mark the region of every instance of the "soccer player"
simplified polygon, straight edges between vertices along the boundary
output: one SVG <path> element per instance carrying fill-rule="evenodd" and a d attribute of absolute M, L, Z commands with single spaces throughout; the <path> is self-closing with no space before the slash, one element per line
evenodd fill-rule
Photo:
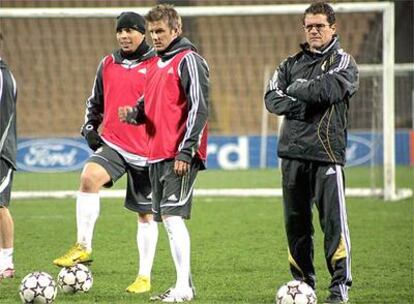
<path fill-rule="evenodd" d="M 14 222 L 8 208 L 10 203 L 13 173 L 16 168 L 17 139 L 16 124 L 16 109 L 17 91 L 16 82 L 6 63 L 0 57 L 0 281 L 5 278 L 13 278 L 15 271 L 13 261 Z"/>
<path fill-rule="evenodd" d="M 120 108 L 120 120 L 132 123 L 144 122 L 149 136 L 149 150 L 150 178 L 153 191 L 152 200 L 154 216 L 157 221 L 162 221 L 169 237 L 170 247 L 177 274 L 175 286 L 169 289 L 164 293 L 150 299 L 166 302 L 176 302 L 191 301 L 195 295 L 190 276 L 190 236 L 183 219 L 189 219 L 192 203 L 193 187 L 198 171 L 205 168 L 204 164 L 206 157 L 209 78 L 209 72 L 207 63 L 197 52 L 193 44 L 186 38 L 181 36 L 182 29 L 180 17 L 175 9 L 170 5 L 156 5 L 146 16 L 147 27 L 157 54 L 156 59 L 152 61 L 147 73 L 147 79 L 144 99 L 133 109 L 129 107 Z"/>
<path fill-rule="evenodd" d="M 100 211 L 100 203 L 99 190 L 103 187 L 111 187 L 122 175 L 127 174 L 127 192 L 125 200 L 125 208 L 138 213 L 137 243 L 139 254 L 139 270 L 138 275 L 134 283 L 127 287 L 127 292 L 138 293 L 150 291 L 150 277 L 158 236 L 158 229 L 151 210 L 151 189 L 147 162 L 148 148 L 148 137 L 144 126 L 134 126 L 121 123 L 118 117 L 118 106 L 127 104 L 134 105 L 142 97 L 147 71 L 147 63 L 156 53 L 145 41 L 145 21 L 143 17 L 133 12 L 125 12 L 117 17 L 116 28 L 116 37 L 120 48 L 112 54 L 105 57 L 99 65 L 93 87 L 92 94 L 87 101 L 85 120 L 81 133 L 85 138 L 90 148 L 95 151 L 88 160 L 83 169 L 80 180 L 80 186 L 76 202 L 77 230 L 77 242 L 74 247 L 61 257 L 52 262 L 58 266 L 66 267 L 81 263 L 91 263 L 93 230 Z M 101 134 L 97 131 L 100 125 L 102 130 Z"/>
<path fill-rule="evenodd" d="M 348 299 L 348 290 L 352 284 L 351 269 L 351 249 L 346 210 L 343 168 L 345 161 L 347 134 L 347 116 L 350 99 L 356 92 L 359 84 L 357 67 L 354 59 L 341 48 L 336 31 L 335 13 L 331 6 L 324 2 L 315 2 L 306 9 L 303 16 L 303 28 L 306 40 L 300 52 L 282 62 L 269 83 L 265 97 L 265 103 L 268 110 L 273 113 L 285 116 L 278 146 L 278 155 L 281 159 L 284 212 L 289 253 L 288 253 L 291 272 L 294 278 L 305 282 L 315 289 L 315 272 L 313 264 L 313 244 L 312 207 L 314 202 L 318 208 L 321 227 L 324 233 L 324 247 L 327 266 L 331 276 L 330 294 L 324 303 L 346 303 Z"/>

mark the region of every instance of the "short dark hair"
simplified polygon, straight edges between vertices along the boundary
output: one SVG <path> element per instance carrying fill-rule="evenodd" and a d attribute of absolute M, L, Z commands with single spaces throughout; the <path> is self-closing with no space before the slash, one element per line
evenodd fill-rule
<path fill-rule="evenodd" d="M 335 13 L 331 5 L 323 1 L 319 1 L 312 3 L 305 11 L 303 17 L 303 25 L 307 14 L 320 14 L 325 15 L 327 16 L 327 20 L 330 25 L 335 24 L 336 20 Z"/>
<path fill-rule="evenodd" d="M 171 29 L 176 29 L 180 34 L 182 30 L 182 23 L 181 18 L 178 13 L 175 9 L 173 5 L 167 4 L 159 4 L 154 7 L 149 11 L 145 17 L 146 21 L 149 22 L 153 22 L 163 20 L 165 20 L 170 28 Z"/>

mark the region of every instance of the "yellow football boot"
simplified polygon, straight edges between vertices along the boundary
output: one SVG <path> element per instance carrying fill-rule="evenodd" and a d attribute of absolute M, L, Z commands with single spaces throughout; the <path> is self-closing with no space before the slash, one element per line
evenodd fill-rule
<path fill-rule="evenodd" d="M 149 276 L 139 275 L 136 279 L 131 285 L 126 288 L 126 291 L 132 293 L 142 293 L 150 291 L 151 287 L 151 284 Z"/>
<path fill-rule="evenodd" d="M 64 255 L 54 260 L 53 262 L 56 266 L 63 267 L 71 267 L 75 265 L 80 263 L 83 264 L 90 264 L 92 261 L 92 253 L 91 251 L 87 251 L 85 247 L 78 243 L 73 247 Z"/>

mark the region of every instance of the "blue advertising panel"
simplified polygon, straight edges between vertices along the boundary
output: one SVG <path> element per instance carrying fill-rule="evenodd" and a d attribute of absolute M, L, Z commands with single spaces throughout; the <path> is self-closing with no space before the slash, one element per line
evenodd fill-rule
<path fill-rule="evenodd" d="M 40 138 L 36 139 L 19 139 L 17 161 L 19 170 L 37 172 L 56 172 L 80 170 L 89 156 L 92 152 L 82 138 Z M 260 136 L 210 136 L 207 151 L 208 155 L 207 166 L 211 169 L 243 169 L 260 167 L 261 149 L 262 145 Z M 347 158 L 347 166 L 364 166 L 372 164 L 381 164 L 383 155 L 382 151 L 383 139 L 381 134 L 375 134 L 368 132 L 353 132 L 348 135 Z M 396 133 L 396 164 L 401 165 L 410 165 L 410 132 L 402 130 Z M 277 146 L 277 136 L 268 136 L 266 142 L 266 151 L 265 155 L 267 167 L 278 167 Z"/>
<path fill-rule="evenodd" d="M 38 138 L 36 139 L 23 139 L 19 140 L 18 145 L 17 164 L 18 170 L 34 172 L 60 172 L 80 170 L 89 156 L 91 151 L 82 138 Z"/>
<path fill-rule="evenodd" d="M 235 169 L 252 168 L 256 168 L 260 167 L 260 159 L 261 155 L 260 151 L 262 146 L 260 136 L 228 136 L 224 137 L 210 136 L 208 146 L 208 168 Z M 347 160 L 347 166 L 365 166 L 373 164 L 377 165 L 382 163 L 383 155 L 383 139 L 382 134 L 374 134 L 370 132 L 351 132 L 348 136 L 348 141 L 346 154 Z M 396 134 L 396 161 L 397 165 L 410 165 L 410 160 L 409 131 L 398 131 Z M 277 136 L 268 136 L 266 143 L 267 148 L 265 154 L 267 167 L 278 167 L 277 146 Z"/>

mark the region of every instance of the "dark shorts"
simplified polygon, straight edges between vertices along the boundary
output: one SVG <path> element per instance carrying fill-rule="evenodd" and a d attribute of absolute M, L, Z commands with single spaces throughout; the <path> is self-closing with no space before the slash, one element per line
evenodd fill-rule
<path fill-rule="evenodd" d="M 148 167 L 136 166 L 127 163 L 123 157 L 115 150 L 106 145 L 101 146 L 95 153 L 91 155 L 87 162 L 96 163 L 103 167 L 107 172 L 112 180 L 103 186 L 109 188 L 126 173 L 127 175 L 127 188 L 124 206 L 131 211 L 147 214 L 152 213 L 151 204 L 151 185 L 149 177 L 149 171 Z"/>
<path fill-rule="evenodd" d="M 193 189 L 196 177 L 200 167 L 200 164 L 197 160 L 192 162 L 189 173 L 185 176 L 181 177 L 177 176 L 174 172 L 174 160 L 166 160 L 154 164 L 150 164 L 150 176 L 153 189 L 152 198 L 152 205 L 155 221 L 162 221 L 161 216 L 166 215 L 175 215 L 180 216 L 186 219 L 189 219 L 191 215 Z"/>
<path fill-rule="evenodd" d="M 8 207 L 10 203 L 11 192 L 13 177 L 13 169 L 10 164 L 6 161 L 0 158 L 0 207 Z"/>

